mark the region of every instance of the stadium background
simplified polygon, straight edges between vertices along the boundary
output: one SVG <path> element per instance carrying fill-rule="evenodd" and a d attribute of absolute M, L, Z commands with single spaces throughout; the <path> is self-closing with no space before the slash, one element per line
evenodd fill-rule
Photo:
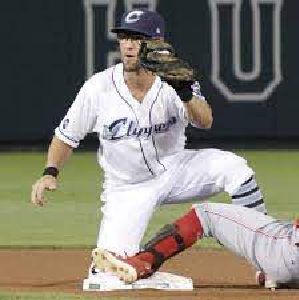
<path fill-rule="evenodd" d="M 1 65 L 1 87 L 2 105 L 0 123 L 0 142 L 44 143 L 49 141 L 55 127 L 70 105 L 83 82 L 92 72 L 102 70 L 116 58 L 117 44 L 115 36 L 108 34 L 109 30 L 125 9 L 132 7 L 147 7 L 158 10 L 164 15 L 167 23 L 167 37 L 175 46 L 179 54 L 190 61 L 200 71 L 202 90 L 214 110 L 214 128 L 208 133 L 197 130 L 188 129 L 188 134 L 193 142 L 201 138 L 208 139 L 236 140 L 240 137 L 249 141 L 253 138 L 267 138 L 284 140 L 299 137 L 299 121 L 297 116 L 299 109 L 297 77 L 299 45 L 298 38 L 298 15 L 299 1 L 259 0 L 261 23 L 259 27 L 261 33 L 260 62 L 261 70 L 254 79 L 239 79 L 235 73 L 232 50 L 233 3 L 241 2 L 240 49 L 240 67 L 243 73 L 254 70 L 254 57 L 253 50 L 257 42 L 253 37 L 253 12 L 249 0 L 240 1 L 225 1 L 209 0 L 203 1 L 189 0 L 187 6 L 184 1 L 159 0 L 154 1 L 62 0 L 41 1 L 35 0 L 4 1 L 1 5 L 1 32 L 2 45 L 0 49 Z M 213 80 L 213 40 L 212 27 L 219 21 L 219 69 L 220 79 L 234 94 L 247 93 L 255 94 L 244 99 L 228 99 Z M 259 95 L 273 82 L 275 75 L 278 83 L 263 100 L 258 100 Z M 281 5 L 276 18 L 274 8 Z M 275 65 L 275 55 L 280 61 Z M 211 15 L 218 15 L 217 20 Z M 278 47 L 273 47 L 275 41 Z"/>
<path fill-rule="evenodd" d="M 264 193 L 269 213 L 278 218 L 295 219 L 298 215 L 299 120 L 297 116 L 299 110 L 297 79 L 299 45 L 298 36 L 298 16 L 299 2 L 295 0 L 191 0 L 187 1 L 175 0 L 137 1 L 127 0 L 15 0 L 2 2 L 0 11 L 1 35 L 1 78 L 0 159 L 1 170 L 0 175 L 0 299 L 30 300 L 35 299 L 90 299 L 88 295 L 76 296 L 60 292 L 80 293 L 82 277 L 86 276 L 90 250 L 94 245 L 101 216 L 99 212 L 103 175 L 96 164 L 96 155 L 94 151 L 76 151 L 70 163 L 66 165 L 59 179 L 59 190 L 53 194 L 48 192 L 48 204 L 44 209 L 34 208 L 30 202 L 31 185 L 40 176 L 44 167 L 46 152 L 39 149 L 45 150 L 57 125 L 85 80 L 91 73 L 102 69 L 117 58 L 117 43 L 114 36 L 107 34 L 109 28 L 125 9 L 132 7 L 146 7 L 155 8 L 165 16 L 168 31 L 167 38 L 174 44 L 180 55 L 189 60 L 200 71 L 202 90 L 214 110 L 214 127 L 208 132 L 188 128 L 189 145 L 227 147 L 245 158 L 256 172 L 258 181 Z M 254 273 L 244 261 L 238 261 L 220 248 L 214 241 L 199 242 L 194 249 L 198 256 L 187 253 L 185 258 L 179 258 L 176 265 L 165 270 L 192 276 L 200 288 L 193 293 L 176 296 L 197 299 L 272 299 L 272 295 L 255 287 L 253 279 Z M 189 208 L 189 204 L 161 208 L 154 214 L 144 239 L 151 237 L 161 226 L 174 220 Z M 241 80 L 237 79 L 232 53 L 232 28 L 233 4 L 242 4 L 240 13 L 241 61 Z M 215 31 L 219 22 L 219 35 L 220 78 L 234 94 L 256 94 L 231 100 L 215 78 Z M 248 79 L 254 65 L 253 50 L 256 45 L 252 38 L 254 28 L 260 29 L 261 35 L 260 68 L 256 78 Z M 275 299 L 298 299 L 298 293 L 290 291 L 275 294 Z M 96 146 L 95 136 L 90 136 L 80 149 L 94 150 Z M 261 100 L 262 91 L 275 79 L 275 87 Z M 210 200 L 230 202 L 227 195 L 220 194 Z M 114 299 L 131 297 L 135 299 L 136 294 L 120 294 L 114 294 Z M 253 26 L 252 17 L 261 15 L 261 26 Z M 140 293 L 137 297 L 160 297 L 150 291 L 144 294 Z M 251 10 L 251 3 L 260 3 L 260 10 Z M 169 295 L 163 294 L 164 299 L 175 299 L 174 294 Z M 215 264 L 215 257 L 219 257 L 224 264 Z M 208 257 L 203 260 L 199 258 L 204 251 Z M 69 260 L 74 253 L 81 253 L 73 260 Z M 100 295 L 101 299 L 112 299 L 107 295 Z M 189 257 L 192 268 L 186 264 Z M 23 291 L 35 291 L 28 294 Z"/>

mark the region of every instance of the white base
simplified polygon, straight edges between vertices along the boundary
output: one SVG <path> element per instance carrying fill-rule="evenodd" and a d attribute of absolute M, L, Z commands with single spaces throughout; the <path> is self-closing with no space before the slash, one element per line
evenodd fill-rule
<path fill-rule="evenodd" d="M 156 272 L 150 277 L 146 279 L 141 279 L 131 284 L 127 284 L 119 279 L 116 275 L 109 273 L 101 273 L 101 272 L 94 275 L 89 273 L 89 278 L 83 280 L 83 291 L 104 291 L 123 290 L 146 289 L 171 290 L 193 291 L 193 282 L 191 278 L 175 275 L 170 273 L 162 272 Z"/>

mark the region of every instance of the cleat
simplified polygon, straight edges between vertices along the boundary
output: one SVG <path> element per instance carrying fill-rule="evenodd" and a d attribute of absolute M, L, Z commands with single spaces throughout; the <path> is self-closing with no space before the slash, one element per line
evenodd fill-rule
<path fill-rule="evenodd" d="M 262 271 L 257 271 L 256 274 L 256 282 L 258 285 L 267 289 L 270 289 L 271 291 L 275 291 L 275 289 L 279 288 L 280 284 L 275 280 L 270 278 L 269 275 L 268 275 Z"/>
<path fill-rule="evenodd" d="M 265 277 L 266 277 L 265 273 L 261 271 L 257 271 L 255 277 L 256 275 L 256 282 L 259 286 L 264 287 L 265 283 Z"/>
<path fill-rule="evenodd" d="M 116 275 L 120 279 L 126 282 L 126 283 L 130 283 L 134 282 L 139 279 L 149 277 L 153 272 L 150 264 L 135 257 L 128 257 L 124 258 L 116 255 L 104 249 L 97 248 L 92 251 L 93 262 L 99 270 L 104 268 L 105 272 L 110 272 Z"/>
<path fill-rule="evenodd" d="M 89 269 L 89 274 L 91 275 L 95 275 L 99 273 L 101 271 L 93 264 L 92 263 Z"/>

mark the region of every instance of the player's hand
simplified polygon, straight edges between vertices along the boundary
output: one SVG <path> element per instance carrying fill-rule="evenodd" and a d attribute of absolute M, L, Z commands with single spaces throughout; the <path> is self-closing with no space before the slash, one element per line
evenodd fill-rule
<path fill-rule="evenodd" d="M 32 185 L 31 200 L 31 201 L 34 205 L 42 207 L 43 206 L 47 203 L 47 199 L 45 196 L 45 192 L 48 191 L 55 191 L 57 188 L 57 180 L 58 179 L 53 176 L 49 175 L 45 175 L 38 179 L 35 184 Z"/>
<path fill-rule="evenodd" d="M 162 40 L 146 40 L 142 42 L 140 53 L 140 63 L 142 67 L 152 72 L 161 77 L 162 80 L 166 82 L 173 87 L 177 94 L 183 102 L 188 102 L 192 99 L 193 95 L 193 91 L 192 86 L 197 79 L 197 75 L 193 67 L 192 67 L 184 60 L 177 56 L 174 49 L 171 44 Z"/>

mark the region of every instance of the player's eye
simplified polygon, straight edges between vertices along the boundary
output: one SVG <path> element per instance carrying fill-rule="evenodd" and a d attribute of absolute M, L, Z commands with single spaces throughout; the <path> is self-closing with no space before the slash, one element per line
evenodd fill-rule
<path fill-rule="evenodd" d="M 121 40 L 126 39 L 126 34 L 121 32 L 119 33 L 117 33 L 117 39 Z"/>

